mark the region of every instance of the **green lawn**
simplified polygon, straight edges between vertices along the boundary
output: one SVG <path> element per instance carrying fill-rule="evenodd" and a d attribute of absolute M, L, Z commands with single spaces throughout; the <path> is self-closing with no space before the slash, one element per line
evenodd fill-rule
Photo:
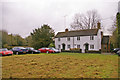
<path fill-rule="evenodd" d="M 40 54 L 34 54 L 18 55 L 8 56 L 2 57 L 2 77 L 4 78 L 8 78 L 12 77 L 13 78 L 117 78 L 118 76 L 118 56 L 116 55 L 108 55 L 96 54 L 78 53 L 68 53 L 50 54 L 42 53 Z"/>

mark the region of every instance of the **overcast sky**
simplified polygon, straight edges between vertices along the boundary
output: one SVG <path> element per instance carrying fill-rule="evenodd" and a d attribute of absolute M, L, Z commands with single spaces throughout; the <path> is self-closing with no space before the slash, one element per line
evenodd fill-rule
<path fill-rule="evenodd" d="M 20 34 L 23 37 L 25 37 L 29 35 L 32 30 L 39 27 L 43 24 L 48 24 L 54 29 L 56 33 L 60 31 L 64 31 L 65 27 L 66 29 L 64 22 L 64 16 L 67 15 L 66 18 L 66 24 L 67 28 L 70 28 L 70 24 L 73 20 L 74 16 L 74 14 L 79 13 L 85 13 L 86 11 L 96 9 L 100 15 L 103 20 L 102 21 L 102 25 L 104 26 L 104 30 L 105 34 L 109 34 L 106 30 L 111 27 L 112 20 L 111 17 L 115 16 L 118 10 L 118 1 L 120 0 L 4 0 L 0 2 L 0 18 L 2 22 L 0 22 L 0 30 L 1 28 L 6 30 L 10 33 L 16 34 Z"/>

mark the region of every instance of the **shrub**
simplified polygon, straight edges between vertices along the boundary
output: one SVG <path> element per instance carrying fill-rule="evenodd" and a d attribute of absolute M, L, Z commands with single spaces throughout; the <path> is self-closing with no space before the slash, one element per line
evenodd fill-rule
<path fill-rule="evenodd" d="M 91 50 L 90 50 L 86 50 L 86 53 L 101 53 L 100 49 L 99 51 Z"/>
<path fill-rule="evenodd" d="M 50 43 L 48 47 L 55 47 L 55 44 L 54 43 Z"/>
<path fill-rule="evenodd" d="M 3 48 L 7 48 L 10 49 L 10 46 L 8 44 L 5 44 L 4 43 Z"/>
<path fill-rule="evenodd" d="M 62 52 L 68 52 L 77 53 L 81 53 L 82 51 L 82 49 L 78 48 L 72 48 L 69 50 L 62 50 Z"/>
<path fill-rule="evenodd" d="M 80 48 L 70 48 L 70 50 L 80 50 Z"/>

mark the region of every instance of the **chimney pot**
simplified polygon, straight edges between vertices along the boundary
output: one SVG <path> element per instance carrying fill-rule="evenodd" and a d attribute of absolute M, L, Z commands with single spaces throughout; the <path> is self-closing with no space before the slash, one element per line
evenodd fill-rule
<path fill-rule="evenodd" d="M 67 29 L 66 27 L 65 32 L 68 32 L 68 28 Z"/>
<path fill-rule="evenodd" d="M 101 29 L 101 23 L 99 21 L 97 24 L 97 28 L 100 29 Z"/>

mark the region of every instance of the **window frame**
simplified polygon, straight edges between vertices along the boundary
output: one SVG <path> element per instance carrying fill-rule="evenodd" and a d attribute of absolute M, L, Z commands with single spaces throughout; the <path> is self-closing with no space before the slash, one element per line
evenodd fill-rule
<path fill-rule="evenodd" d="M 58 45 L 58 49 L 62 48 L 60 47 L 62 46 Z"/>
<path fill-rule="evenodd" d="M 94 36 L 92 36 L 94 35 L 90 36 L 90 40 L 94 40 Z"/>
<path fill-rule="evenodd" d="M 91 44 L 90 47 L 90 49 L 94 49 L 94 44 Z"/>
<path fill-rule="evenodd" d="M 80 48 L 80 45 L 77 45 L 77 49 L 78 48 Z M 79 46 L 79 47 L 78 47 L 78 46 Z"/>
<path fill-rule="evenodd" d="M 60 37 L 59 39 L 58 37 L 58 41 L 61 41 Z"/>
<path fill-rule="evenodd" d="M 70 41 L 70 37 L 67 37 L 67 41 Z"/>
<path fill-rule="evenodd" d="M 80 41 L 80 36 L 77 36 L 77 40 Z"/>
<path fill-rule="evenodd" d="M 70 43 L 69 45 L 68 43 L 67 48 L 70 49 L 71 47 Z"/>

